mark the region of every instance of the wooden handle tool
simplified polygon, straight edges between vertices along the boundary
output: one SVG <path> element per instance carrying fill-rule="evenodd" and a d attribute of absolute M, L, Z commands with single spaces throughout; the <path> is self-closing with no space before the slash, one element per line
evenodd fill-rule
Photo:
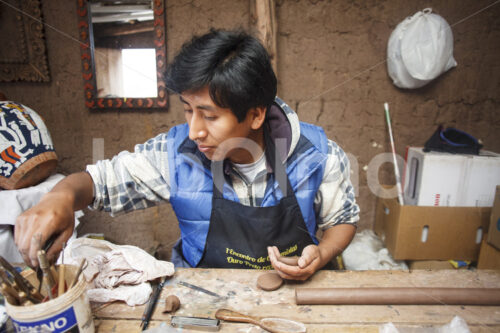
<path fill-rule="evenodd" d="M 44 286 L 50 299 L 53 299 L 52 289 L 55 284 L 50 268 L 50 266 L 47 259 L 46 254 L 44 250 L 39 250 L 37 254 L 39 262 L 40 267 L 43 273 Z"/>
<path fill-rule="evenodd" d="M 4 282 L 9 282 L 8 284 L 14 285 L 15 283 L 17 289 L 26 293 L 28 298 L 34 303 L 38 303 L 44 298 L 31 283 L 25 278 L 7 261 L 0 255 L 0 279 Z M 8 272 L 12 277 L 14 283 L 10 284 L 10 280 L 5 273 Z"/>
<path fill-rule="evenodd" d="M 234 322 L 241 322 L 250 323 L 256 325 L 269 332 L 273 333 L 277 333 L 306 332 L 305 326 L 301 323 L 286 319 L 278 318 L 263 318 L 261 321 L 253 317 L 239 313 L 235 311 L 227 309 L 218 309 L 215 315 L 217 319 Z"/>
<path fill-rule="evenodd" d="M 64 257 L 64 253 L 66 245 L 66 242 L 63 242 L 62 252 L 61 259 L 62 261 L 60 266 L 59 264 L 58 279 L 58 296 L 61 296 L 65 291 L 65 284 L 66 286 L 65 279 L 65 272 Z"/>
<path fill-rule="evenodd" d="M 60 264 L 59 267 L 58 278 L 59 276 L 58 285 L 58 296 L 61 296 L 65 291 L 65 266 L 64 264 Z"/>
<path fill-rule="evenodd" d="M 49 268 L 50 273 L 55 284 L 56 284 L 58 280 L 59 282 L 59 275 L 54 265 L 50 265 Z"/>
<path fill-rule="evenodd" d="M 17 291 L 13 288 L 5 283 L 0 284 L 0 291 L 9 304 L 14 305 L 18 305 L 19 303 L 19 296 Z"/>

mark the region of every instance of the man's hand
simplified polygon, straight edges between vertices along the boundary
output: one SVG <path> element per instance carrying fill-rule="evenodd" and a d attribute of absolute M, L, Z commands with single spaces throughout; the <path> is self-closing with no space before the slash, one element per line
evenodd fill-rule
<path fill-rule="evenodd" d="M 79 172 L 71 175 L 65 178 L 56 185 L 49 193 L 45 194 L 37 205 L 27 210 L 17 218 L 14 235 L 16 244 L 23 257 L 24 261 L 29 265 L 33 267 L 38 267 L 38 262 L 37 253 L 52 235 L 56 235 L 54 242 L 48 251 L 47 256 L 49 260 L 53 260 L 62 249 L 63 243 L 71 237 L 74 227 L 74 211 L 82 209 L 90 204 L 93 198 L 93 181 L 89 174 L 85 172 Z"/>
<path fill-rule="evenodd" d="M 320 241 L 318 245 L 309 245 L 305 247 L 298 261 L 298 266 L 291 266 L 283 263 L 278 260 L 280 254 L 277 247 L 268 247 L 268 253 L 272 265 L 277 272 L 282 278 L 290 280 L 306 280 L 323 267 L 346 248 L 354 236 L 356 229 L 355 225 L 347 224 L 335 225 L 324 231 Z"/>
<path fill-rule="evenodd" d="M 324 266 L 324 259 L 318 246 L 316 245 L 308 245 L 303 251 L 301 256 L 298 261 L 298 266 L 294 266 L 288 265 L 279 261 L 278 258 L 280 255 L 278 248 L 274 246 L 272 247 L 268 247 L 268 252 L 272 266 L 282 278 L 289 280 L 299 280 L 303 281 L 307 279 Z"/>
<path fill-rule="evenodd" d="M 26 211 L 17 218 L 14 235 L 16 244 L 26 263 L 33 267 L 38 266 L 37 252 L 44 247 L 44 245 L 53 234 L 57 235 L 47 254 L 48 261 L 53 261 L 56 255 L 61 251 L 63 243 L 72 236 L 74 225 L 74 216 L 73 205 L 63 193 L 57 192 L 53 193 L 49 191 L 41 200 L 39 204 Z"/>

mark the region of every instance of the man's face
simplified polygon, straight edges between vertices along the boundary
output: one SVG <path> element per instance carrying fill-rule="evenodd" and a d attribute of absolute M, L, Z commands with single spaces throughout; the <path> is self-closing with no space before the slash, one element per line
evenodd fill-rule
<path fill-rule="evenodd" d="M 189 126 L 189 138 L 196 142 L 199 150 L 210 160 L 220 160 L 228 158 L 233 162 L 242 164 L 254 162 L 253 156 L 261 156 L 257 153 L 251 155 L 248 150 L 262 149 L 262 143 L 260 125 L 256 126 L 255 112 L 249 112 L 243 121 L 240 123 L 230 109 L 217 106 L 212 100 L 209 94 L 208 87 L 206 87 L 194 92 L 185 92 L 180 95 L 181 102 L 183 103 L 186 120 Z"/>

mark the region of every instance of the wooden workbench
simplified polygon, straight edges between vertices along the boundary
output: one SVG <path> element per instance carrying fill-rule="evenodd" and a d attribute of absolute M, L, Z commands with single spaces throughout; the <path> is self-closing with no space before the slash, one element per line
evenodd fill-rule
<path fill-rule="evenodd" d="M 296 287 L 465 287 L 500 288 L 500 271 L 482 270 L 471 271 L 449 270 L 427 271 L 423 270 L 411 272 L 405 271 L 320 271 L 305 283 L 287 283 L 277 291 L 267 292 L 257 289 L 256 280 L 263 271 L 218 269 L 178 269 L 173 277 L 169 279 L 162 293 L 151 323 L 150 328 L 156 327 L 163 322 L 170 324 L 170 315 L 162 314 L 165 298 L 173 293 L 183 302 L 176 315 L 184 316 L 213 317 L 217 309 L 224 307 L 258 317 L 281 317 L 296 320 L 305 324 L 308 332 L 379 332 L 379 327 L 391 321 L 399 329 L 422 327 L 438 327 L 449 323 L 456 314 L 464 319 L 472 332 L 500 332 L 500 306 L 454 306 L 444 305 L 420 306 L 414 305 L 386 306 L 362 305 L 364 306 L 310 305 L 296 306 L 294 292 Z M 139 332 L 140 319 L 144 310 L 144 306 L 130 307 L 123 303 L 113 303 L 105 306 L 93 304 L 96 332 Z M 252 325 L 222 322 L 220 332 L 261 332 Z M 200 286 L 227 298 L 220 299 L 177 284 L 180 280 Z"/>

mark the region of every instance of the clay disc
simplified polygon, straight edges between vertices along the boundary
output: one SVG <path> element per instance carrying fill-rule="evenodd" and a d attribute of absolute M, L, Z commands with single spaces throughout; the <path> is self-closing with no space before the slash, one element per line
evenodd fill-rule
<path fill-rule="evenodd" d="M 298 266 L 298 261 L 300 257 L 296 256 L 288 257 L 281 256 L 277 258 L 279 261 L 287 265 L 294 266 Z"/>
<path fill-rule="evenodd" d="M 265 273 L 260 275 L 257 280 L 257 286 L 263 290 L 268 291 L 272 291 L 277 289 L 283 284 L 283 280 L 279 275 L 278 273 L 272 272 L 268 272 L 270 273 Z"/>

